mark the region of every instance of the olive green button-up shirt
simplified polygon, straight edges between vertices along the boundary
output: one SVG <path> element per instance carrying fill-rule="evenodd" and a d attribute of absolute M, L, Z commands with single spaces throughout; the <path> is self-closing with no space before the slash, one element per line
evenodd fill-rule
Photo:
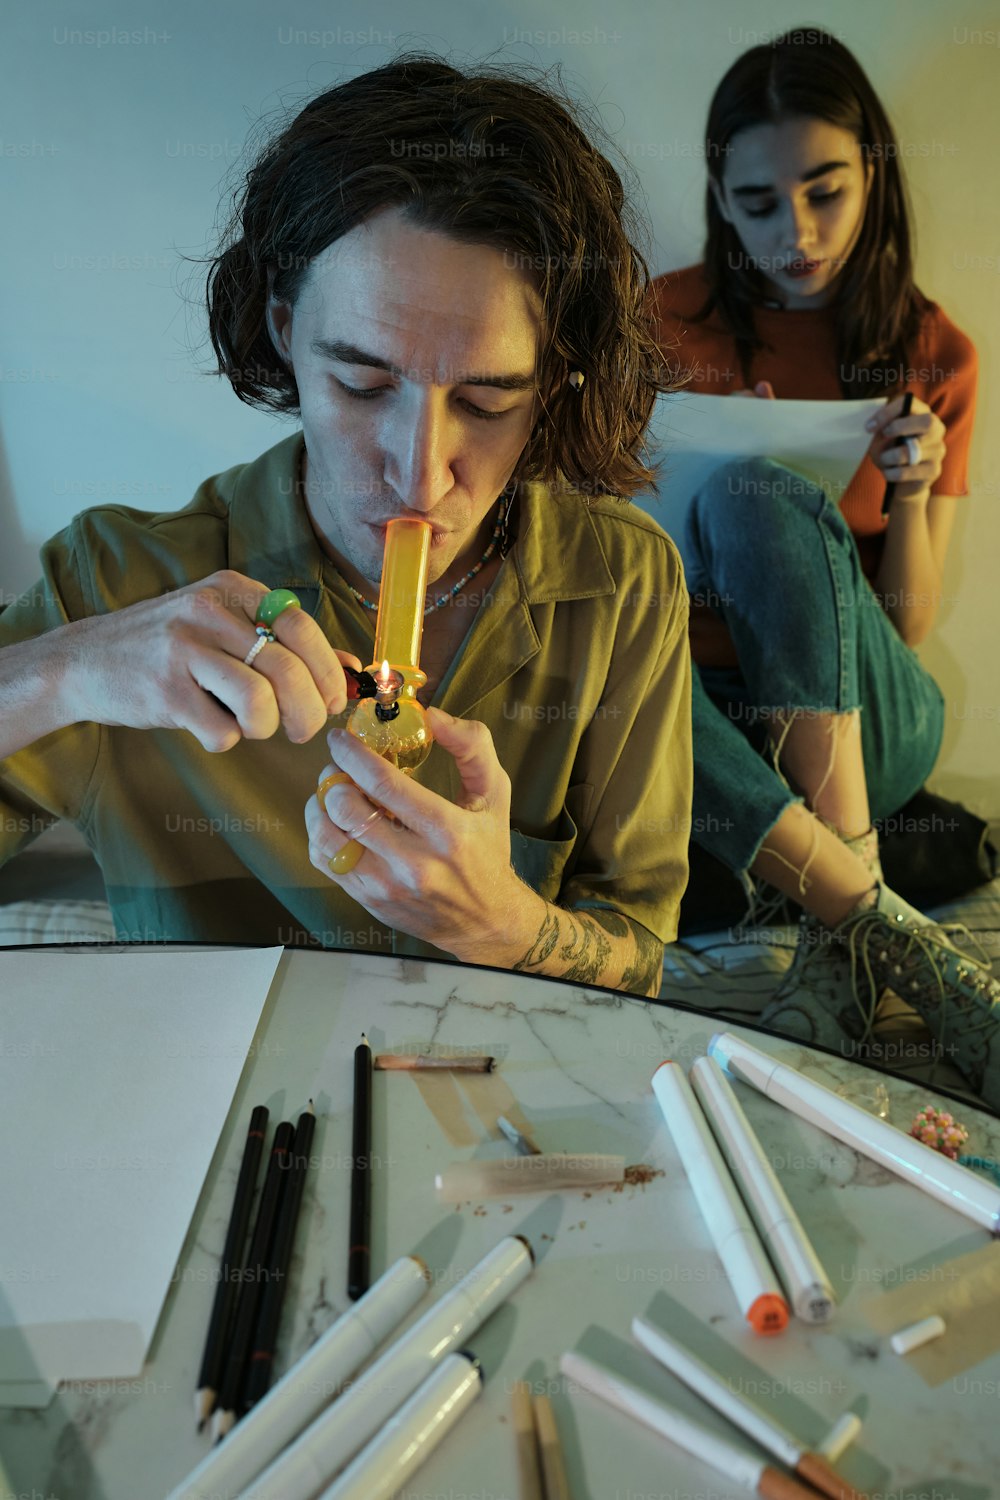
<path fill-rule="evenodd" d="M 485 722 L 512 783 L 512 862 L 518 874 L 544 898 L 567 908 L 609 908 L 633 919 L 664 941 L 673 940 L 686 877 L 692 779 L 687 595 L 676 550 L 656 524 L 630 505 L 529 485 L 520 488 L 518 535 L 432 701 L 451 714 Z M 280 730 L 270 741 L 242 741 L 226 754 L 210 754 L 185 730 L 139 730 L 82 723 L 56 732 L 0 763 L 0 863 L 30 841 L 56 816 L 79 825 L 100 863 L 122 940 L 296 943 L 440 957 L 439 950 L 380 923 L 309 863 L 303 811 L 328 756 L 323 738 L 293 746 Z M 256 459 L 205 481 L 185 510 L 158 516 L 109 505 L 84 512 L 43 549 L 44 580 L 0 614 L 0 648 L 75 619 L 123 608 L 230 567 L 270 587 L 291 587 L 334 645 L 371 662 L 375 626 L 317 543 L 297 481 L 303 438 L 299 431 Z M 452 758 L 436 746 L 415 779 L 453 801 L 460 786 Z"/>

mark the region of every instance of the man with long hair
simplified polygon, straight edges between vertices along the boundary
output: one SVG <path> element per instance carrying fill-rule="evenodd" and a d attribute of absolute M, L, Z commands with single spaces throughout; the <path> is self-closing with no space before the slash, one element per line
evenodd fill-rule
<path fill-rule="evenodd" d="M 686 593 L 673 544 L 624 500 L 648 481 L 641 436 L 661 381 L 661 362 L 644 318 L 647 267 L 632 241 L 621 179 L 551 89 L 490 72 L 465 75 L 436 58 L 405 58 L 320 94 L 267 144 L 246 176 L 207 280 L 209 326 L 220 369 L 242 401 L 299 416 L 302 428 L 258 459 L 205 481 L 185 511 L 155 517 L 110 506 L 85 513 L 44 549 L 44 584 L 0 619 L 0 685 L 6 708 L 0 739 L 4 857 L 25 842 L 18 819 L 64 815 L 82 826 L 102 865 L 119 932 L 139 938 L 297 942 L 435 954 L 655 994 L 686 876 L 691 776 Z M 308 743 L 347 707 L 347 668 L 369 661 L 386 526 L 396 516 L 429 521 L 432 541 L 422 663 L 437 749 L 412 782 L 335 728 L 328 736 L 330 767 L 351 775 L 317 801 L 322 762 Z M 272 620 L 272 639 L 254 633 L 262 597 L 280 587 L 301 601 Z M 355 831 L 364 851 L 354 871 L 336 875 L 330 863 Z M 371 819 L 373 802 L 395 815 Z"/>

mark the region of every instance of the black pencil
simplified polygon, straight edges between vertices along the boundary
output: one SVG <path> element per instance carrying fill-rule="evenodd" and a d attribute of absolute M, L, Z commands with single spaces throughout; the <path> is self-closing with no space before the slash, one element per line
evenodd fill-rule
<path fill-rule="evenodd" d="M 213 1409 L 222 1373 L 239 1285 L 239 1276 L 244 1264 L 244 1253 L 252 1203 L 269 1114 L 266 1106 L 256 1106 L 252 1112 L 220 1265 L 220 1278 L 217 1285 L 206 1339 L 195 1399 L 196 1419 L 200 1430 Z"/>
<path fill-rule="evenodd" d="M 287 1121 L 277 1126 L 261 1195 L 246 1265 L 246 1273 L 238 1296 L 232 1334 L 213 1419 L 212 1436 L 216 1442 L 230 1430 L 237 1416 L 264 1278 L 268 1269 L 280 1197 L 288 1177 L 287 1160 L 294 1136 L 294 1127 Z"/>
<path fill-rule="evenodd" d="M 883 518 L 888 516 L 894 496 L 896 481 L 886 483 L 886 488 L 883 500 L 881 513 Z M 913 397 L 912 391 L 906 391 L 903 396 L 903 402 L 899 417 L 905 417 L 911 413 Z M 897 439 L 897 442 L 903 440 Z"/>
<path fill-rule="evenodd" d="M 354 1088 L 351 1191 L 347 1293 L 351 1300 L 357 1300 L 368 1290 L 370 1283 L 370 1210 L 371 1202 L 372 1050 L 365 1034 L 354 1052 Z"/>
<path fill-rule="evenodd" d="M 242 1409 L 244 1413 L 263 1398 L 270 1386 L 275 1348 L 294 1244 L 295 1233 L 301 1205 L 315 1126 L 315 1115 L 311 1099 L 308 1108 L 299 1118 L 273 1242 L 269 1271 L 261 1299 L 242 1399 Z"/>

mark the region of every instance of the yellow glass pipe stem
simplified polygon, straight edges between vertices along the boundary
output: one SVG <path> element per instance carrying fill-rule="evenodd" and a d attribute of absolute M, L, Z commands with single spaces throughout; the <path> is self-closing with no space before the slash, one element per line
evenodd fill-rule
<path fill-rule="evenodd" d="M 384 660 L 397 669 L 418 668 L 419 662 L 432 526 L 426 522 L 397 517 L 387 524 L 376 628 L 374 663 L 378 667 Z"/>
<path fill-rule="evenodd" d="M 404 673 L 411 698 L 414 690 L 413 676 L 422 683 L 419 665 L 432 526 L 426 522 L 397 517 L 387 524 L 376 626 L 374 660 L 370 669 L 377 674 L 383 661 Z M 359 861 L 365 847 L 351 839 L 329 861 L 332 872 L 338 875 L 349 873 Z"/>

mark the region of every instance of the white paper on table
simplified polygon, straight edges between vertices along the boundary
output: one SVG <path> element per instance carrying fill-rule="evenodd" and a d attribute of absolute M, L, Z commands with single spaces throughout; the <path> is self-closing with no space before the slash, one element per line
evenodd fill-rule
<path fill-rule="evenodd" d="M 716 468 L 730 460 L 758 457 L 775 459 L 823 488 L 831 502 L 837 505 L 862 461 L 872 439 L 864 423 L 883 406 L 886 399 L 813 401 L 703 395 L 681 391 L 659 395 L 646 437 L 650 461 L 662 460 L 656 491 L 633 496 L 633 502 L 659 522 L 684 553 L 685 520 L 693 498 Z"/>
<path fill-rule="evenodd" d="M 139 1373 L 256 1030 L 282 948 L 225 951 L 61 954 L 17 951 L 0 953 L 0 1089 L 7 1135 L 0 1165 L 0 1383 L 123 1378 Z"/>
<path fill-rule="evenodd" d="M 49 1405 L 54 1397 L 56 1388 L 54 1383 L 43 1380 L 15 1381 L 2 1380 L 0 1384 L 0 1408 L 43 1409 Z M 0 1496 L 4 1493 L 0 1487 Z"/>

